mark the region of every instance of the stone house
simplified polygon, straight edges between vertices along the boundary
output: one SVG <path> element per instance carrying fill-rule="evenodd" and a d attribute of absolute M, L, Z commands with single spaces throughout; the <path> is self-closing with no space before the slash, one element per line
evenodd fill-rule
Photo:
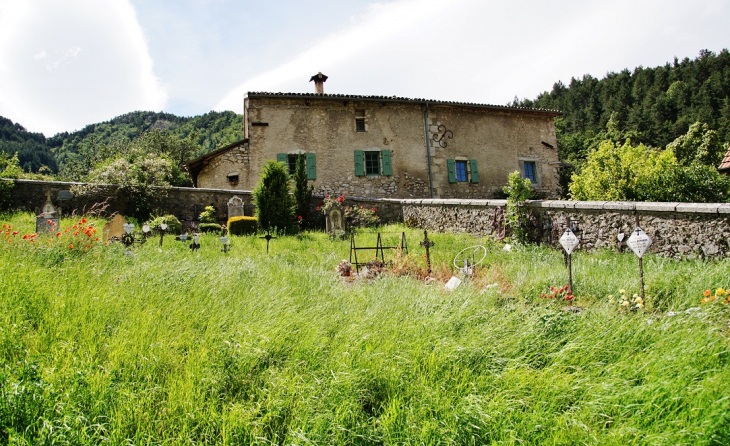
<path fill-rule="evenodd" d="M 298 155 L 305 155 L 307 172 L 317 193 L 370 197 L 403 198 L 492 198 L 500 195 L 509 173 L 518 170 L 533 182 L 535 190 L 545 197 L 557 197 L 560 193 L 558 169 L 561 165 L 558 156 L 554 119 L 561 112 L 550 110 L 394 97 L 324 94 L 322 86 L 327 77 L 320 73 L 312 77 L 316 87 L 316 93 L 248 93 L 244 99 L 244 139 L 188 162 L 188 169 L 197 188 L 252 190 L 256 185 L 261 167 L 266 160 L 278 160 L 285 163 L 292 173 Z"/>

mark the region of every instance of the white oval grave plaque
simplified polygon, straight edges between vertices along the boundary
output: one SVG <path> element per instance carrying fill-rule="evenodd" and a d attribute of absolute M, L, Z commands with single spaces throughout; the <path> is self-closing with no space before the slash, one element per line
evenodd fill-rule
<path fill-rule="evenodd" d="M 161 230 L 163 230 L 163 231 L 167 229 L 167 224 L 165 223 L 161 223 L 160 226 Z"/>
<path fill-rule="evenodd" d="M 562 245 L 566 252 L 570 255 L 575 248 L 579 245 L 579 240 L 572 231 L 571 229 L 566 229 L 566 230 L 559 240 L 561 245 Z"/>
<path fill-rule="evenodd" d="M 123 226 L 124 231 L 128 234 L 130 234 L 134 228 L 134 225 L 129 223 L 124 223 Z"/>
<path fill-rule="evenodd" d="M 628 240 L 627 244 L 638 257 L 642 258 L 644 254 L 649 248 L 651 246 L 652 242 L 651 238 L 639 227 L 637 227 Z"/>
<path fill-rule="evenodd" d="M 142 227 L 143 232 L 147 233 L 150 232 L 150 226 L 146 224 Z"/>

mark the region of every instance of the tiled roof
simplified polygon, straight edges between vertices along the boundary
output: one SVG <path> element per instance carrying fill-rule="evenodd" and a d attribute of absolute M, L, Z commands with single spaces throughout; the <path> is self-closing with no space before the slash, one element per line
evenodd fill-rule
<path fill-rule="evenodd" d="M 730 148 L 729 146 L 728 151 L 725 155 L 723 160 L 718 168 L 719 171 L 730 171 Z"/>
<path fill-rule="evenodd" d="M 333 94 L 295 93 L 247 92 L 246 97 L 257 98 L 267 97 L 272 98 L 303 99 L 311 99 L 322 100 L 329 99 L 355 101 L 389 102 L 404 103 L 439 105 L 472 108 L 481 108 L 517 112 L 546 114 L 556 116 L 562 115 L 562 112 L 558 110 L 523 107 L 518 107 L 498 105 L 451 101 L 445 101 L 417 98 L 409 98 L 393 96 L 376 96 Z"/>

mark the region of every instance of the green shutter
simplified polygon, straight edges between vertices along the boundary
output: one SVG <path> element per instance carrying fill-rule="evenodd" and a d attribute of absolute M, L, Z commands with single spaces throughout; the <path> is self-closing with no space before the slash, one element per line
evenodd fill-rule
<path fill-rule="evenodd" d="M 383 162 L 382 169 L 383 175 L 388 176 L 392 175 L 391 158 L 391 151 L 389 150 L 383 150 L 381 151 L 382 155 L 382 164 Z"/>
<path fill-rule="evenodd" d="M 283 153 L 278 153 L 277 156 L 277 160 L 278 162 L 287 163 L 287 154 Z"/>
<path fill-rule="evenodd" d="M 452 159 L 447 159 L 447 163 L 448 177 L 449 183 L 455 183 L 456 181 L 455 161 Z"/>
<path fill-rule="evenodd" d="M 364 164 L 364 152 L 360 150 L 357 150 L 353 153 L 355 153 L 355 172 L 356 176 L 363 176 L 365 175 Z"/>
<path fill-rule="evenodd" d="M 307 180 L 316 180 L 316 168 L 315 153 L 306 153 L 306 162 Z"/>
<path fill-rule="evenodd" d="M 474 159 L 470 159 L 469 161 L 471 173 L 471 183 L 477 183 L 479 182 L 479 178 L 477 165 L 477 161 Z"/>

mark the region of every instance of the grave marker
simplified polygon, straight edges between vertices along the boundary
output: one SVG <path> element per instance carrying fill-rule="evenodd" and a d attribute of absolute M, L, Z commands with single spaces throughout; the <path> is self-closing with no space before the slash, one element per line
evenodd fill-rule
<path fill-rule="evenodd" d="M 109 241 L 114 238 L 120 239 L 124 233 L 124 225 L 126 224 L 126 220 L 121 214 L 116 214 L 112 219 L 112 220 L 105 224 L 102 230 L 103 235 L 103 239 L 105 243 Z"/>
<path fill-rule="evenodd" d="M 572 269 L 572 253 L 575 248 L 579 245 L 580 241 L 569 227 L 564 233 L 559 240 L 560 243 L 566 252 L 568 257 L 569 283 L 569 288 L 571 293 L 573 292 Z"/>
<path fill-rule="evenodd" d="M 639 260 L 640 283 L 641 289 L 641 298 L 643 302 L 645 297 L 644 288 L 643 260 L 643 256 L 652 244 L 651 238 L 638 226 L 629 238 L 627 244 L 637 256 Z"/>
<path fill-rule="evenodd" d="M 47 194 L 47 199 L 42 209 L 42 212 L 36 217 L 36 233 L 55 232 L 58 230 L 59 218 L 58 213 L 50 198 L 51 193 L 50 190 Z"/>
<path fill-rule="evenodd" d="M 228 219 L 239 216 L 244 216 L 244 203 L 242 199 L 237 196 L 233 196 L 228 202 Z"/>
<path fill-rule="evenodd" d="M 335 203 L 325 212 L 326 224 L 326 232 L 331 235 L 340 235 L 345 233 L 345 225 L 344 212 L 342 208 L 339 203 Z"/>

